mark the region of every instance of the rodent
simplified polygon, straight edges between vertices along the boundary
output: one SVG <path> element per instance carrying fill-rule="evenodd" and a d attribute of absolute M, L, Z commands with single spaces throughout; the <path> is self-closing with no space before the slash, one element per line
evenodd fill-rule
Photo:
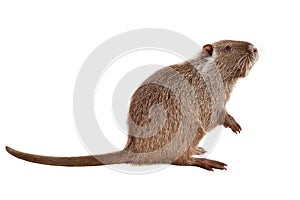
<path fill-rule="evenodd" d="M 197 146 L 199 142 L 207 132 L 219 125 L 231 128 L 233 132 L 237 133 L 241 131 L 241 127 L 227 111 L 225 106 L 229 99 L 233 88 L 239 78 L 245 77 L 258 59 L 258 52 L 254 45 L 246 41 L 223 40 L 210 44 L 204 45 L 201 52 L 191 59 L 178 64 L 165 67 L 152 74 L 141 86 L 137 88 L 132 97 L 129 109 L 128 120 L 128 140 L 123 150 L 116 152 L 106 154 L 75 157 L 55 157 L 36 155 L 21 152 L 8 147 L 5 148 L 10 154 L 18 158 L 28 161 L 48 165 L 71 166 L 89 166 L 126 163 L 135 165 L 168 164 L 187 166 L 196 166 L 212 171 L 215 169 L 226 169 L 227 165 L 221 162 L 204 158 L 197 158 L 192 156 L 206 152 L 203 148 Z"/>

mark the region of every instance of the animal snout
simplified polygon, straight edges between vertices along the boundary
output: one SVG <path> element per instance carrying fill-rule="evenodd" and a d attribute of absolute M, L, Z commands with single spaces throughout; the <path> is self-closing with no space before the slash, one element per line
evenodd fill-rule
<path fill-rule="evenodd" d="M 257 53 L 258 51 L 258 50 L 254 45 L 250 44 L 248 47 L 248 49 L 251 51 L 249 52 Z"/>

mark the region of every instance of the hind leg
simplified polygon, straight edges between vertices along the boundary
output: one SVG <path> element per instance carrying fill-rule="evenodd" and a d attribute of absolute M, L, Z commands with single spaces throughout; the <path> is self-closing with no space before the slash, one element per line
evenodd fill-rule
<path fill-rule="evenodd" d="M 195 166 L 200 167 L 207 170 L 212 171 L 214 170 L 212 169 L 217 169 L 226 170 L 226 164 L 221 162 L 204 158 L 196 158 L 192 157 L 193 155 L 202 154 L 206 152 L 203 148 L 199 147 L 197 147 L 197 145 L 204 135 L 205 134 L 203 130 L 199 127 L 198 129 L 198 133 L 195 138 L 193 142 L 188 149 L 180 158 L 176 160 L 172 163 L 170 163 L 174 165 L 185 166 Z"/>

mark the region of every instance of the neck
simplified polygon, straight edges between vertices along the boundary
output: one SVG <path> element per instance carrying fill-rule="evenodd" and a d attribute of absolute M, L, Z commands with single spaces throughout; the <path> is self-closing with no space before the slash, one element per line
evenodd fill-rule
<path fill-rule="evenodd" d="M 225 81 L 223 81 L 225 93 L 226 93 L 226 102 L 229 100 L 231 93 L 238 79 L 236 78 L 232 78 L 230 79 L 222 79 Z"/>
<path fill-rule="evenodd" d="M 215 85 L 210 87 L 215 87 L 221 89 L 221 87 L 224 91 L 225 93 L 226 103 L 229 99 L 232 91 L 238 79 L 239 78 L 236 78 L 232 77 L 232 73 L 227 72 L 225 69 L 221 69 L 216 66 L 216 62 L 212 59 L 206 60 L 199 57 L 196 58 L 189 61 L 198 71 L 204 78 L 205 80 L 211 82 L 213 79 L 213 85 Z"/>

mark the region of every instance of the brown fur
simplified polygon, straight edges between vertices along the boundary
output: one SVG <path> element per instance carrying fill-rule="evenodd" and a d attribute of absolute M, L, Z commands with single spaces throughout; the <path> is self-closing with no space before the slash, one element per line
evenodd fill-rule
<path fill-rule="evenodd" d="M 238 78 L 245 77 L 254 64 L 258 57 L 257 51 L 251 43 L 240 41 L 223 40 L 212 44 L 205 45 L 202 51 L 199 55 L 192 59 L 179 64 L 169 66 L 161 69 L 148 78 L 135 92 L 132 97 L 128 117 L 128 140 L 126 146 L 122 151 L 101 155 L 77 157 L 52 157 L 29 154 L 17 151 L 8 147 L 6 148 L 9 153 L 21 159 L 42 164 L 69 166 L 86 166 L 125 163 L 130 163 L 135 165 L 164 164 L 170 164 L 188 166 L 197 166 L 208 170 L 219 169 L 225 169 L 226 164 L 204 158 L 195 158 L 192 156 L 205 151 L 197 146 L 199 142 L 207 132 L 219 125 L 223 125 L 230 128 L 236 133 L 241 131 L 241 127 L 227 112 L 225 106 L 230 96 L 232 90 Z"/>

